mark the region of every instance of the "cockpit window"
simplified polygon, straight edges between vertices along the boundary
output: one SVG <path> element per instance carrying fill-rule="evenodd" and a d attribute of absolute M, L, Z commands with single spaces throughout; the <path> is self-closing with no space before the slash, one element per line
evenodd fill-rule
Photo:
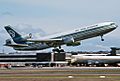
<path fill-rule="evenodd" d="M 115 23 L 111 23 L 110 25 L 115 25 Z"/>

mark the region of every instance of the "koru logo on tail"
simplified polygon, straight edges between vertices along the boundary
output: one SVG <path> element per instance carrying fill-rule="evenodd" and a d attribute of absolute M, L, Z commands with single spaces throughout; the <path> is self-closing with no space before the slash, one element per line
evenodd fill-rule
<path fill-rule="evenodd" d="M 12 30 L 8 30 L 9 34 L 14 38 L 15 36 L 15 32 Z"/>

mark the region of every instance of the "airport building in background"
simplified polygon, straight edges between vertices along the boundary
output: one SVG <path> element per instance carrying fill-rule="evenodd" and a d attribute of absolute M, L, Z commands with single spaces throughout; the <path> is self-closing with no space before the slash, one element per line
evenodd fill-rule
<path fill-rule="evenodd" d="M 29 52 L 18 52 L 6 54 L 4 53 L 0 53 L 0 63 L 6 63 L 14 65 L 18 64 L 19 65 L 32 64 L 36 65 L 34 64 L 49 66 L 59 66 L 63 65 L 64 66 L 69 65 L 69 64 L 71 60 L 71 56 L 74 55 L 82 54 L 80 55 L 84 54 L 88 55 L 88 56 L 92 54 L 93 55 L 107 55 L 112 56 L 119 55 L 120 53 L 120 48 L 112 47 L 111 46 L 111 50 L 110 52 L 106 51 L 92 52 L 68 52 L 64 53 L 66 52 L 60 53 L 52 53 L 54 52 L 50 53 L 52 52 L 45 53 Z"/>

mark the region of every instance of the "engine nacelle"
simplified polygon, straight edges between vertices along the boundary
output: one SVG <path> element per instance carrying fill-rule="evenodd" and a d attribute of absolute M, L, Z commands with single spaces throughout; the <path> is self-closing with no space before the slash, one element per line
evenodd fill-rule
<path fill-rule="evenodd" d="M 28 36 L 22 38 L 25 40 L 31 38 Z"/>
<path fill-rule="evenodd" d="M 75 42 L 71 43 L 67 43 L 66 46 L 77 46 L 81 44 L 80 42 Z"/>
<path fill-rule="evenodd" d="M 28 39 L 32 38 L 32 34 L 31 33 L 27 36 L 21 37 L 24 38 L 20 41 L 26 41 Z"/>
<path fill-rule="evenodd" d="M 67 38 L 63 38 L 64 43 L 66 44 L 70 43 L 74 43 L 74 38 L 72 37 L 65 37 Z"/>

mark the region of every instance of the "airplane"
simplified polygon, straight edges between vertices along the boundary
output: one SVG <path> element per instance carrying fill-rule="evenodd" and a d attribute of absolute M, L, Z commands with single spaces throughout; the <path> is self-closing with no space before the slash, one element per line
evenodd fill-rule
<path fill-rule="evenodd" d="M 92 65 L 101 66 L 105 66 L 105 64 L 107 64 L 111 66 L 118 66 L 118 63 L 120 63 L 120 56 L 106 56 L 98 55 L 100 56 L 95 55 L 97 56 L 93 56 L 79 55 L 74 55 L 72 56 L 71 57 L 71 63 L 73 64 L 77 64 L 89 66 Z"/>
<path fill-rule="evenodd" d="M 70 46 L 76 46 L 80 45 L 82 40 L 91 38 L 99 36 L 101 37 L 101 41 L 104 41 L 103 36 L 105 34 L 112 31 L 118 27 L 118 25 L 117 25 L 113 22 L 102 22 L 104 23 L 100 23 L 88 26 L 83 28 L 79 28 L 69 31 L 56 34 L 43 37 L 42 37 L 39 39 L 35 39 L 31 38 L 32 36 L 31 32 L 29 35 L 30 36 L 24 37 L 17 32 L 13 29 L 12 29 L 10 25 L 6 26 L 5 27 L 6 31 L 8 32 L 12 39 L 13 39 L 14 43 L 12 43 L 10 39 L 7 39 L 6 42 L 5 46 L 13 47 L 15 50 L 24 51 L 28 51 L 41 50 L 53 47 L 52 51 L 55 52 L 64 52 L 64 49 L 61 49 L 62 44 L 63 45 Z"/>

